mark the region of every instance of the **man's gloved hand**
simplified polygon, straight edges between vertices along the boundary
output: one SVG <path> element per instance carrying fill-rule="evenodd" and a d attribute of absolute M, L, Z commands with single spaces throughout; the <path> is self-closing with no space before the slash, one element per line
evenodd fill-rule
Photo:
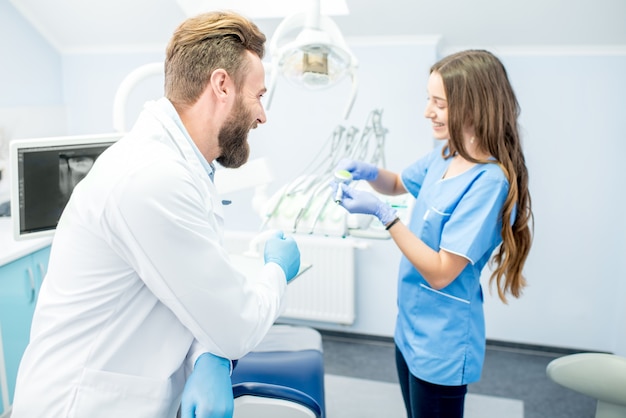
<path fill-rule="evenodd" d="M 335 187 L 341 187 L 343 191 L 343 198 L 339 204 L 351 213 L 371 214 L 377 217 L 383 225 L 387 225 L 397 217 L 397 211 L 370 192 L 355 189 L 343 184 L 339 184 Z"/>
<path fill-rule="evenodd" d="M 231 378 L 230 377 L 230 360 L 216 356 L 210 353 L 203 353 L 196 361 L 193 371 L 186 382 L 182 396 L 181 409 L 181 418 L 232 418 L 234 409 L 234 403 Z"/>
<path fill-rule="evenodd" d="M 286 276 L 287 282 L 290 282 L 296 275 L 300 268 L 300 252 L 296 243 L 293 237 L 285 237 L 282 231 L 280 231 L 266 240 L 264 251 L 264 259 L 265 263 L 274 262 L 278 264 L 283 270 Z"/>
<path fill-rule="evenodd" d="M 336 171 L 341 170 L 345 170 L 351 173 L 353 180 L 362 180 L 371 181 L 375 180 L 378 176 L 378 167 L 372 164 L 360 161 L 353 160 L 347 159 L 341 159 L 335 168 Z"/>

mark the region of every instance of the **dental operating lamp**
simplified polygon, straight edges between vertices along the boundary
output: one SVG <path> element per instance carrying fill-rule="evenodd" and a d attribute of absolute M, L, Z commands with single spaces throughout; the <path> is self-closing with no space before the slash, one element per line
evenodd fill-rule
<path fill-rule="evenodd" d="M 344 119 L 348 118 L 357 94 L 358 83 L 356 72 L 358 65 L 357 59 L 350 51 L 337 25 L 329 17 L 320 15 L 320 0 L 314 0 L 308 13 L 297 13 L 284 19 L 277 28 L 270 42 L 269 48 L 271 55 L 271 73 L 267 95 L 266 108 L 269 110 L 280 74 L 296 85 L 312 90 L 319 90 L 332 87 L 349 75 L 352 82 L 351 93 L 344 114 Z M 299 28 L 303 28 L 293 41 L 280 44 L 285 38 Z"/>

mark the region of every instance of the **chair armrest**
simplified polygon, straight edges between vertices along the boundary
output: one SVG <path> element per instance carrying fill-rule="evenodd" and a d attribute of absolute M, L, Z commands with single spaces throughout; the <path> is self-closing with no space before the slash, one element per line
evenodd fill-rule
<path fill-rule="evenodd" d="M 246 395 L 285 400 L 295 402 L 308 408 L 319 418 L 323 417 L 321 407 L 312 397 L 301 391 L 289 387 L 265 383 L 255 382 L 242 382 L 233 385 L 233 392 L 234 398 Z"/>

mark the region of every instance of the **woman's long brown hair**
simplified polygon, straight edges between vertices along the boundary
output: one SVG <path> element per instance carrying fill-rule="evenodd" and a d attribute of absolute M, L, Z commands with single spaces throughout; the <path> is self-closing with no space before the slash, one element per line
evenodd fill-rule
<path fill-rule="evenodd" d="M 478 148 L 493 157 L 502 169 L 509 182 L 509 191 L 502 210 L 502 242 L 492 259 L 492 263 L 495 267 L 490 279 L 490 285 L 495 281 L 500 299 L 506 303 L 506 294 L 509 293 L 516 298 L 520 297 L 526 281 L 523 275 L 523 268 L 529 253 L 532 241 L 532 218 L 531 199 L 528 187 L 528 173 L 521 145 L 517 121 L 520 111 L 519 105 L 503 65 L 500 60 L 488 51 L 478 50 L 467 50 L 447 56 L 431 67 L 431 72 L 437 72 L 442 78 L 448 104 L 448 121 L 450 138 L 443 151 L 446 158 L 457 153 L 465 159 L 477 163 L 494 163 L 494 161 L 483 161 L 472 158 L 465 149 L 463 139 L 463 127 L 473 126 Z"/>

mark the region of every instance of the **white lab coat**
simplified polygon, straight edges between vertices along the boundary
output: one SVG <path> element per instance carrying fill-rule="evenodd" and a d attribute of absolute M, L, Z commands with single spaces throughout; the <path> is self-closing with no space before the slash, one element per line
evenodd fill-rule
<path fill-rule="evenodd" d="M 41 289 L 31 330 L 31 339 L 19 369 L 12 418 L 69 417 L 83 418 L 110 417 L 154 418 L 175 416 L 186 379 L 198 355 L 206 351 L 231 359 L 240 358 L 259 343 L 279 314 L 286 285 L 285 275 L 277 264 L 267 263 L 253 281 L 236 271 L 222 245 L 223 233 L 222 206 L 214 186 L 176 119 L 175 111 L 169 100 L 161 100 L 147 104 L 132 131 L 102 154 L 87 177 L 77 186 L 59 224 L 52 246 L 49 268 Z"/>

